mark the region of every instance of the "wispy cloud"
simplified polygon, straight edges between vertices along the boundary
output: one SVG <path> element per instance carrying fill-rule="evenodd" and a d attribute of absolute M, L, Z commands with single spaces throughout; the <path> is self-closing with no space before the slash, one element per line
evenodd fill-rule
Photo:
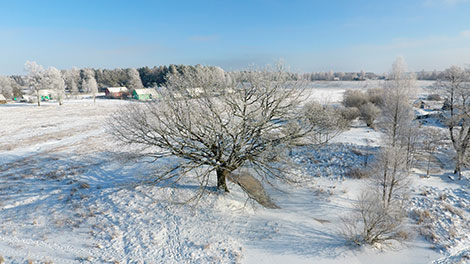
<path fill-rule="evenodd" d="M 419 38 L 401 38 L 391 39 L 388 43 L 374 44 L 369 44 L 365 43 L 361 45 L 354 46 L 350 48 L 350 53 L 361 54 L 367 62 L 367 65 L 372 65 L 374 62 L 374 58 L 371 58 L 371 54 L 384 54 L 380 59 L 377 63 L 377 68 L 384 68 L 383 64 L 384 58 L 392 60 L 394 56 L 400 55 L 404 55 L 409 62 L 410 69 L 414 70 L 427 69 L 425 70 L 439 69 L 443 69 L 453 64 L 463 65 L 470 60 L 470 29 L 464 30 L 457 33 L 449 35 L 433 35 Z"/>
<path fill-rule="evenodd" d="M 469 30 L 465 30 L 460 32 L 460 36 L 466 39 L 470 39 L 470 28 Z"/>

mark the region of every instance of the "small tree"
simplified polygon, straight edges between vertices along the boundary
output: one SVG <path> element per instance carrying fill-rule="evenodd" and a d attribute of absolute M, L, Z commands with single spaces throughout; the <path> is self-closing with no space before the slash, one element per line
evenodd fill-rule
<path fill-rule="evenodd" d="M 429 177 L 430 173 L 430 169 L 432 158 L 436 151 L 437 151 L 438 147 L 442 145 L 445 138 L 445 136 L 441 131 L 440 129 L 436 128 L 429 127 L 425 127 L 420 129 L 420 141 L 421 151 L 422 151 L 427 155 L 426 176 Z"/>
<path fill-rule="evenodd" d="M 98 90 L 97 83 L 95 78 L 95 74 L 94 70 L 90 69 L 85 69 L 84 72 L 84 78 L 82 81 L 82 87 L 87 93 L 91 93 L 93 97 L 93 102 L 96 102 L 96 96 L 98 92 Z"/>
<path fill-rule="evenodd" d="M 379 154 L 378 154 L 375 162 L 372 166 L 374 169 L 370 178 L 373 186 L 377 186 L 377 192 L 382 193 L 382 202 L 386 205 L 391 204 L 396 200 L 400 200 L 408 193 L 409 179 L 409 175 L 406 161 L 407 157 L 403 154 L 403 149 L 399 147 L 383 146 Z"/>
<path fill-rule="evenodd" d="M 35 62 L 27 61 L 25 64 L 25 69 L 28 73 L 27 78 L 27 80 L 29 87 L 36 96 L 38 106 L 40 106 L 40 98 L 39 91 L 42 87 L 41 82 L 44 77 L 44 68 L 40 65 Z"/>
<path fill-rule="evenodd" d="M 64 97 L 65 97 L 65 83 L 61 73 L 57 68 L 53 67 L 50 67 L 45 71 L 43 81 L 42 79 L 43 86 L 51 89 L 54 90 L 56 96 L 58 101 L 59 105 L 62 105 Z"/>
<path fill-rule="evenodd" d="M 135 89 L 139 89 L 143 88 L 142 80 L 141 79 L 138 71 L 134 68 L 130 68 L 129 70 L 128 68 L 128 87 L 131 91 Z"/>
<path fill-rule="evenodd" d="M 0 94 L 2 94 L 7 98 L 11 98 L 13 95 L 13 80 L 10 78 L 6 76 L 0 76 Z"/>
<path fill-rule="evenodd" d="M 172 73 L 167 82 L 168 86 L 162 92 L 162 100 L 143 104 L 133 104 L 112 119 L 110 123 L 111 133 L 119 140 L 127 144 L 142 146 L 146 148 L 144 155 L 158 159 L 171 156 L 180 158 L 178 164 L 170 170 L 157 176 L 157 180 L 173 179 L 176 181 L 190 172 L 199 170 L 199 174 L 194 174 L 199 180 L 202 194 L 208 185 L 210 176 L 215 171 L 218 189 L 229 192 L 226 181 L 233 171 L 243 167 L 248 167 L 254 170 L 260 179 L 268 181 L 272 178 L 288 179 L 280 162 L 275 162 L 290 146 L 301 143 L 300 141 L 313 130 L 313 126 L 305 118 L 299 108 L 301 104 L 301 95 L 297 83 L 290 82 L 287 74 L 281 69 L 273 71 L 247 71 L 233 74 L 231 82 L 221 81 L 217 75 L 207 72 L 203 76 L 194 72 Z M 178 91 L 200 86 L 204 92 L 197 98 L 174 96 Z M 228 91 L 232 91 L 214 95 L 213 91 Z"/>
<path fill-rule="evenodd" d="M 447 103 L 448 115 L 445 121 L 445 123 L 448 128 L 453 147 L 456 153 L 455 160 L 455 167 L 454 174 L 457 174 L 460 180 L 462 176 L 461 172 L 470 141 L 470 94 L 469 73 L 457 66 L 453 66 L 444 72 L 444 80 L 438 81 L 436 85 L 441 91 Z"/>

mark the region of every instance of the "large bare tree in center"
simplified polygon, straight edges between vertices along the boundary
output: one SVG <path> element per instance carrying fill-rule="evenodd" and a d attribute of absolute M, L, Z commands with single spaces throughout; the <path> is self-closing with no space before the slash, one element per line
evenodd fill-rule
<path fill-rule="evenodd" d="M 210 175 L 216 176 L 218 189 L 228 192 L 226 180 L 232 172 L 242 167 L 248 167 L 256 171 L 262 181 L 283 176 L 279 156 L 287 151 L 290 146 L 297 144 L 314 129 L 314 124 L 307 120 L 305 113 L 300 111 L 302 98 L 297 83 L 290 81 L 287 73 L 282 70 L 268 71 L 253 71 L 239 72 L 230 76 L 215 72 L 199 70 L 173 74 L 168 78 L 168 86 L 162 92 L 161 100 L 150 103 L 132 104 L 113 119 L 110 125 L 112 133 L 121 141 L 130 144 L 146 147 L 146 155 L 157 159 L 170 156 L 179 157 L 181 161 L 173 168 L 158 176 L 160 181 L 171 178 L 177 180 L 198 168 L 199 173 L 194 173 L 199 180 L 202 190 L 208 186 Z"/>

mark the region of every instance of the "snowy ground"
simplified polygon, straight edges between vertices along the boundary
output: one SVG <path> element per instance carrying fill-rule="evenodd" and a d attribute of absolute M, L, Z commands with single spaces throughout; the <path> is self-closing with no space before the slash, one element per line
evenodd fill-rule
<path fill-rule="evenodd" d="M 465 263 L 470 256 L 469 215 L 470 196 L 468 180 L 460 181 L 450 180 L 447 176 L 450 166 L 447 161 L 429 178 L 422 178 L 419 169 L 413 179 L 413 193 L 410 206 L 410 227 L 416 231 L 416 236 L 407 244 L 393 250 L 372 248 L 357 249 L 348 247 L 338 234 L 341 215 L 347 215 L 359 191 L 366 186 L 365 180 L 344 178 L 345 172 L 364 163 L 366 155 L 372 155 L 379 143 L 380 134 L 357 123 L 353 128 L 334 140 L 332 144 L 321 149 L 298 148 L 293 154 L 299 166 L 299 175 L 306 181 L 297 185 L 277 184 L 278 189 L 267 189 L 280 209 L 267 209 L 252 205 L 237 186 L 230 184 L 231 193 L 224 195 L 211 193 L 196 205 L 179 205 L 168 201 L 190 196 L 196 192 L 197 185 L 190 181 L 183 182 L 178 188 L 163 188 L 143 183 L 160 165 L 130 160 L 107 134 L 104 125 L 109 116 L 128 102 L 116 100 L 98 100 L 95 105 L 90 99 L 65 101 L 63 107 L 51 102 L 40 106 L 20 104 L 0 105 L 0 214 L 0 255 L 9 263 L 24 263 L 28 261 L 62 263 L 356 263 Z M 332 92 L 336 102 L 347 85 L 342 84 Z M 313 95 L 328 94 L 326 86 L 311 89 Z M 356 82 L 357 89 L 363 86 Z"/>

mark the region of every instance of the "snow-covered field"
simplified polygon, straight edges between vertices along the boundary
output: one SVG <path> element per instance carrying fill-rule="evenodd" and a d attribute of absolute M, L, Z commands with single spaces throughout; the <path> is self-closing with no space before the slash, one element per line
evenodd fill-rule
<path fill-rule="evenodd" d="M 196 204 L 179 204 L 172 202 L 182 197 L 189 197 L 197 191 L 197 184 L 188 180 L 173 188 L 155 186 L 145 181 L 161 165 L 137 161 L 128 157 L 106 132 L 105 124 L 109 117 L 129 101 L 99 100 L 95 103 L 88 99 L 65 101 L 63 107 L 53 103 L 45 103 L 40 107 L 27 104 L 9 104 L 0 106 L 0 255 L 8 263 L 24 263 L 30 260 L 36 263 L 284 263 L 463 263 L 470 260 L 470 198 L 468 172 L 464 181 L 452 181 L 447 176 L 452 165 L 444 162 L 431 178 L 422 178 L 419 169 L 412 177 L 412 195 L 409 209 L 410 227 L 416 234 L 411 241 L 395 249 L 383 249 L 368 247 L 359 249 L 349 247 L 339 234 L 341 223 L 340 216 L 349 215 L 353 203 L 361 189 L 367 186 L 365 180 L 343 177 L 347 171 L 364 163 L 365 154 L 372 155 L 380 142 L 380 134 L 358 123 L 327 146 L 320 149 L 301 148 L 292 153 L 299 166 L 299 177 L 304 180 L 301 184 L 293 185 L 282 183 L 268 190 L 274 201 L 282 209 L 267 209 L 252 204 L 235 184 L 229 183 L 230 194 L 211 193 Z M 310 97 L 321 101 L 338 102 L 346 88 L 363 89 L 365 82 L 331 82 L 327 84 L 317 82 L 309 91 Z M 430 83 L 421 83 L 423 88 Z"/>

